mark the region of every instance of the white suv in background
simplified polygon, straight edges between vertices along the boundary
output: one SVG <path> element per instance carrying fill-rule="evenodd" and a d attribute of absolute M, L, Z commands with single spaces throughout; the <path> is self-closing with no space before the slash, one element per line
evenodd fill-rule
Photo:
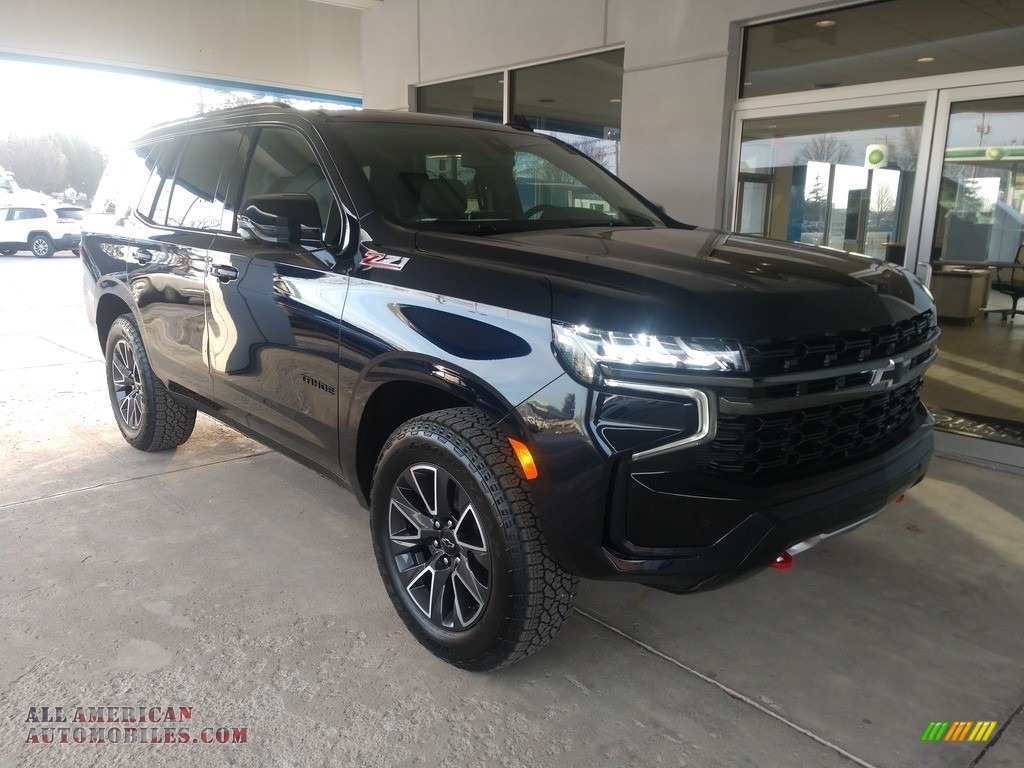
<path fill-rule="evenodd" d="M 78 248 L 81 238 L 81 227 L 85 212 L 81 207 L 64 205 L 53 207 L 36 204 L 0 204 L 0 254 L 9 255 L 21 250 L 30 250 L 37 258 L 47 258 L 59 250 Z"/>

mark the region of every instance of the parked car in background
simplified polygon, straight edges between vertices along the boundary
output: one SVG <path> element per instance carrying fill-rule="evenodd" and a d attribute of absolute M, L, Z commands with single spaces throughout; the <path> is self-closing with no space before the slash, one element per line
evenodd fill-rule
<path fill-rule="evenodd" d="M 78 248 L 81 238 L 81 228 L 85 210 L 77 206 L 33 204 L 4 204 L 0 201 L 0 254 L 10 255 L 20 250 L 29 250 L 38 258 L 48 258 L 58 251 Z"/>

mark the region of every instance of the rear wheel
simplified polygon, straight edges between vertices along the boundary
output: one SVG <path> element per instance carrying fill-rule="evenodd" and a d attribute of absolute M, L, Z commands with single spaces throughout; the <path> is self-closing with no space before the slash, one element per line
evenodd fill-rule
<path fill-rule="evenodd" d="M 0 249 L 0 254 L 7 256 L 12 255 L 13 255 L 17 252 L 16 249 Z"/>
<path fill-rule="evenodd" d="M 459 667 L 476 671 L 490 670 L 515 662 L 545 645 L 568 619 L 578 579 L 564 572 L 552 559 L 537 523 L 532 495 L 506 439 L 481 410 L 460 407 L 428 414 L 404 424 L 389 437 L 375 470 L 371 500 L 372 539 L 379 569 L 396 610 L 417 640 L 441 659 Z"/>
<path fill-rule="evenodd" d="M 55 250 L 52 240 L 46 234 L 40 233 L 32 235 L 29 242 L 29 248 L 36 258 L 48 258 L 52 256 Z"/>
<path fill-rule="evenodd" d="M 108 335 L 106 347 L 106 371 L 109 395 L 115 418 L 122 434 L 128 443 L 139 450 L 154 451 L 176 447 L 189 439 L 194 427 L 197 411 L 174 400 L 152 370 L 140 334 L 131 315 L 122 315 L 114 322 Z"/>

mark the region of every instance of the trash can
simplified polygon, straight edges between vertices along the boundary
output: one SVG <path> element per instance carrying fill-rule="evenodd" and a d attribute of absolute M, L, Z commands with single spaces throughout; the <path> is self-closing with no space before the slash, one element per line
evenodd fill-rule
<path fill-rule="evenodd" d="M 930 289 L 934 297 L 939 317 L 958 320 L 971 325 L 986 303 L 989 291 L 990 271 L 986 269 L 952 267 L 934 271 L 931 278 Z"/>

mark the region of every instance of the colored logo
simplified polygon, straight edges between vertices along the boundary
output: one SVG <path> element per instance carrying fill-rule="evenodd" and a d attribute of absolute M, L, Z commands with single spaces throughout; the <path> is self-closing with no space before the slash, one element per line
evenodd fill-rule
<path fill-rule="evenodd" d="M 988 740 L 992 735 L 997 725 L 997 721 L 931 721 L 920 738 L 922 742 L 935 742 L 939 741 L 956 742 L 983 742 Z"/>
<path fill-rule="evenodd" d="M 366 254 L 361 260 L 360 264 L 365 267 L 398 271 L 402 270 L 406 264 L 410 261 L 409 257 L 402 257 L 383 253 L 373 250 L 367 250 Z"/>

